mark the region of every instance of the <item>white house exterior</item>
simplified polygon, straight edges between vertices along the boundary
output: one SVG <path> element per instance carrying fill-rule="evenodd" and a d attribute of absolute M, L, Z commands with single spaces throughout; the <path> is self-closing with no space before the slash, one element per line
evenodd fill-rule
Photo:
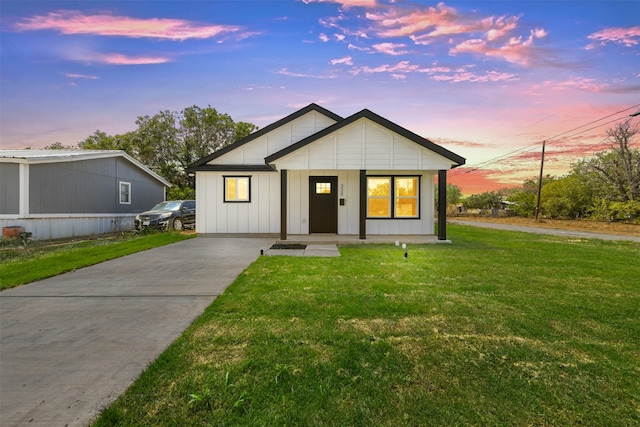
<path fill-rule="evenodd" d="M 368 235 L 434 235 L 434 178 L 437 174 L 446 189 L 446 171 L 463 164 L 465 159 L 365 109 L 347 118 L 343 118 L 315 104 L 306 107 L 191 165 L 188 170 L 196 174 L 197 222 L 196 227 L 198 234 L 246 234 L 279 235 L 283 241 L 290 235 L 325 233 L 344 235 L 356 235 L 363 239 Z M 438 239 L 446 240 L 446 228 L 439 226 Z M 445 209 L 438 209 L 443 219 Z"/>
<path fill-rule="evenodd" d="M 0 226 L 8 228 L 20 227 L 37 240 L 62 238 L 106 233 L 133 229 L 135 215 L 164 200 L 169 183 L 122 151 L 116 150 L 0 150 Z"/>

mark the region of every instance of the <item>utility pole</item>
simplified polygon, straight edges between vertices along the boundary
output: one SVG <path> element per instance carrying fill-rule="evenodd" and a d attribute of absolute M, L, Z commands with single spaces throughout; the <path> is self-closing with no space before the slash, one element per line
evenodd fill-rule
<path fill-rule="evenodd" d="M 540 208 L 541 193 L 542 183 L 543 171 L 545 151 L 546 141 L 544 139 L 542 149 L 541 162 L 539 178 L 537 196 L 537 202 L 535 210 L 535 220 L 538 221 L 538 219 Z"/>

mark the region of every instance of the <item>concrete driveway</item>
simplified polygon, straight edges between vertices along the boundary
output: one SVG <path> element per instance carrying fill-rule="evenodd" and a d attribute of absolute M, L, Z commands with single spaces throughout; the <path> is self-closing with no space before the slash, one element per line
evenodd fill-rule
<path fill-rule="evenodd" d="M 274 240 L 251 238 L 219 238 L 201 237 L 135 254 L 9 290 L 0 293 L 0 423 L 3 427 L 16 426 L 85 426 L 99 414 L 100 410 L 114 401 L 139 375 L 238 276 Z"/>

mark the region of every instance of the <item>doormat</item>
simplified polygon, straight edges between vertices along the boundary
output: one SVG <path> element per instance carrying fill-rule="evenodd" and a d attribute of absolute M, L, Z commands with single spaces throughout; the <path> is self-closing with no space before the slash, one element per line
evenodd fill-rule
<path fill-rule="evenodd" d="M 270 247 L 270 249 L 284 249 L 299 250 L 305 250 L 307 245 L 301 244 L 275 244 Z"/>

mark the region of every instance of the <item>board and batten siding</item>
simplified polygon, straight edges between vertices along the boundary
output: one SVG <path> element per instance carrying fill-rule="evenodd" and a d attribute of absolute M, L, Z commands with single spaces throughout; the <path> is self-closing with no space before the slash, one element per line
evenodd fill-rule
<path fill-rule="evenodd" d="M 231 173 L 199 172 L 196 177 L 196 194 L 198 212 L 196 220 L 196 228 L 200 234 L 276 234 L 280 232 L 280 176 L 276 173 L 251 173 L 241 174 Z M 291 235 L 302 235 L 309 234 L 309 176 L 338 176 L 338 199 L 344 199 L 346 204 L 338 206 L 338 235 L 357 235 L 359 231 L 359 197 L 360 191 L 359 170 L 290 170 L 287 175 L 287 233 Z M 427 171 L 408 170 L 392 172 L 396 175 L 420 176 L 420 219 L 370 219 L 366 221 L 367 234 L 374 235 L 397 234 L 418 234 L 427 235 L 434 234 L 434 172 Z M 224 203 L 224 177 L 233 175 L 251 176 L 251 203 Z M 367 175 L 381 175 L 390 174 L 389 170 L 369 170 Z"/>
<path fill-rule="evenodd" d="M 318 140 L 287 155 L 274 162 L 278 169 L 296 170 L 345 169 L 358 170 L 362 169 L 403 170 L 447 170 L 451 168 L 450 160 L 399 135 L 367 119 L 363 118 L 338 131 Z"/>
<path fill-rule="evenodd" d="M 289 146 L 293 143 L 309 136 L 335 123 L 335 121 L 315 111 L 311 111 L 287 124 L 249 142 L 207 163 L 212 165 L 247 164 L 263 164 L 266 157 Z"/>
<path fill-rule="evenodd" d="M 280 177 L 278 173 L 262 173 L 258 172 L 244 173 L 225 173 L 199 172 L 196 176 L 196 195 L 197 205 L 196 228 L 198 233 L 211 234 L 233 234 L 237 233 L 258 234 L 277 234 L 280 230 Z M 224 203 L 224 176 L 240 176 L 251 176 L 251 189 L 250 202 L 230 203 Z"/>
<path fill-rule="evenodd" d="M 346 204 L 338 206 L 338 235 L 359 235 L 359 196 L 360 192 L 359 171 L 349 170 L 290 170 L 288 174 L 288 194 L 287 230 L 288 234 L 309 234 L 309 176 L 338 176 L 338 199 L 344 199 Z M 367 235 L 408 234 L 429 235 L 434 234 L 434 178 L 435 172 L 410 170 L 402 171 L 374 170 L 368 170 L 366 175 L 401 175 L 420 176 L 420 219 L 366 219 Z"/>

